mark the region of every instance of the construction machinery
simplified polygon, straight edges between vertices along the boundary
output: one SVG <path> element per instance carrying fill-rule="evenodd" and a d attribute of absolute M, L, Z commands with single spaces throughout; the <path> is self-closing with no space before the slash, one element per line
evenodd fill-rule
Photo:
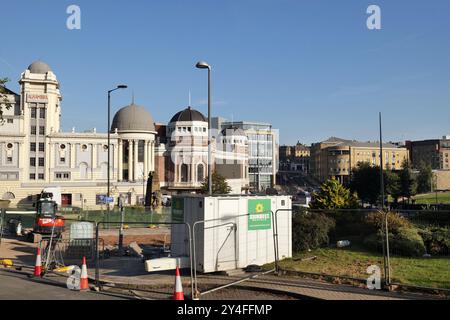
<path fill-rule="evenodd" d="M 58 206 L 57 202 L 53 198 L 52 193 L 42 192 L 36 204 L 36 210 L 37 212 L 33 232 L 44 235 L 59 235 L 64 232 L 65 228 L 65 222 L 63 217 L 58 214 Z"/>

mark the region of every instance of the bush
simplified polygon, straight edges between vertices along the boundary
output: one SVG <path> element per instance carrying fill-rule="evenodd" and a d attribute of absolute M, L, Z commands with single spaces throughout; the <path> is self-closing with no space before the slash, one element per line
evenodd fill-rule
<path fill-rule="evenodd" d="M 389 232 L 389 250 L 391 254 L 398 255 L 414 257 L 421 256 L 426 252 L 424 241 L 419 233 L 420 230 L 414 227 L 400 227 L 393 232 Z M 371 234 L 364 239 L 364 244 L 367 249 L 372 250 L 379 252 L 382 252 L 383 244 L 385 240 L 382 232 L 378 230 L 378 232 Z"/>
<path fill-rule="evenodd" d="M 425 245 L 423 239 L 419 233 L 419 229 L 413 227 L 407 228 L 402 227 L 398 229 L 398 234 L 389 234 L 389 239 L 390 253 L 406 256 L 422 256 L 426 251 Z"/>
<path fill-rule="evenodd" d="M 321 213 L 314 214 L 302 213 L 296 215 L 293 219 L 293 247 L 294 251 L 304 251 L 310 249 L 315 249 L 320 247 L 329 243 L 329 231 L 335 227 L 335 220 Z"/>
<path fill-rule="evenodd" d="M 388 228 L 390 233 L 397 234 L 401 228 L 413 228 L 412 224 L 405 218 L 401 216 L 397 213 L 388 213 Z M 378 232 L 382 228 L 384 228 L 385 214 L 380 212 L 374 212 L 367 215 L 366 222 L 372 232 Z"/>
<path fill-rule="evenodd" d="M 431 228 L 427 228 L 419 231 L 419 233 L 423 239 L 426 248 L 428 253 L 432 255 L 448 255 L 450 246 L 450 229 L 433 227 Z"/>

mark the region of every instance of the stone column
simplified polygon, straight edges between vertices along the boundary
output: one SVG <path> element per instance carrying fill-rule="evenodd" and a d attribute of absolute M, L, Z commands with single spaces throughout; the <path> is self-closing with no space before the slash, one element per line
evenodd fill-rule
<path fill-rule="evenodd" d="M 70 145 L 70 167 L 71 169 L 75 168 L 75 156 L 76 150 L 75 145 L 76 144 L 72 143 Z"/>
<path fill-rule="evenodd" d="M 150 143 L 150 162 L 149 171 L 155 172 L 155 160 L 156 162 L 155 155 L 155 143 L 156 142 L 152 141 Z"/>
<path fill-rule="evenodd" d="M 149 161 L 149 156 L 148 151 L 149 141 L 146 141 L 145 139 L 144 144 L 144 166 L 143 164 L 144 170 L 144 175 L 143 179 L 145 180 L 146 176 L 147 177 L 149 170 L 149 165 L 148 167 Z"/>
<path fill-rule="evenodd" d="M 128 181 L 133 181 L 133 144 L 132 140 L 128 140 Z"/>
<path fill-rule="evenodd" d="M 123 179 L 123 144 L 122 140 L 119 140 L 118 145 L 118 181 L 122 181 Z"/>
<path fill-rule="evenodd" d="M 88 144 L 88 149 L 90 145 L 91 151 L 91 173 L 90 180 L 94 180 L 95 178 L 94 174 L 95 174 L 94 167 L 96 163 L 96 144 Z"/>
<path fill-rule="evenodd" d="M 93 143 L 92 146 L 92 166 L 91 164 L 92 169 L 93 169 L 97 168 L 97 154 L 98 144 Z"/>
<path fill-rule="evenodd" d="M 134 156 L 133 154 L 134 160 L 134 180 L 136 180 L 137 182 L 140 172 L 139 173 L 138 160 L 138 141 L 140 140 L 135 140 L 133 141 L 134 145 Z"/>

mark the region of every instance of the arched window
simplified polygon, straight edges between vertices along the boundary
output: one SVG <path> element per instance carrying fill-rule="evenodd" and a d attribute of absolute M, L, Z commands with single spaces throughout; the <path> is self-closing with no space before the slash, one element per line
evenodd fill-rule
<path fill-rule="evenodd" d="M 84 162 L 80 164 L 80 179 L 87 179 L 88 177 L 88 167 L 87 163 Z"/>
<path fill-rule="evenodd" d="M 188 182 L 188 165 L 186 164 L 182 164 L 181 167 L 181 182 Z"/>
<path fill-rule="evenodd" d="M 197 181 L 199 182 L 203 182 L 204 178 L 204 166 L 201 162 L 199 165 L 198 163 L 197 170 Z"/>
<path fill-rule="evenodd" d="M 11 200 L 15 199 L 15 195 L 14 194 L 10 192 L 7 192 L 3 194 L 2 199 L 3 200 Z"/>

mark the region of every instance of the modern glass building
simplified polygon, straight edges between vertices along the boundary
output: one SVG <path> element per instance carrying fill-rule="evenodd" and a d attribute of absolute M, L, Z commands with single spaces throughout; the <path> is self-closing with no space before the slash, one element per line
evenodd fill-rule
<path fill-rule="evenodd" d="M 276 175 L 278 171 L 278 153 L 279 141 L 278 130 L 273 129 L 271 124 L 267 123 L 240 121 L 225 121 L 221 118 L 214 118 L 212 122 L 213 127 L 222 129 L 231 125 L 240 128 L 246 133 L 248 140 L 249 164 L 249 183 L 250 191 L 257 193 L 265 191 L 268 187 L 273 187 L 276 181 Z"/>

